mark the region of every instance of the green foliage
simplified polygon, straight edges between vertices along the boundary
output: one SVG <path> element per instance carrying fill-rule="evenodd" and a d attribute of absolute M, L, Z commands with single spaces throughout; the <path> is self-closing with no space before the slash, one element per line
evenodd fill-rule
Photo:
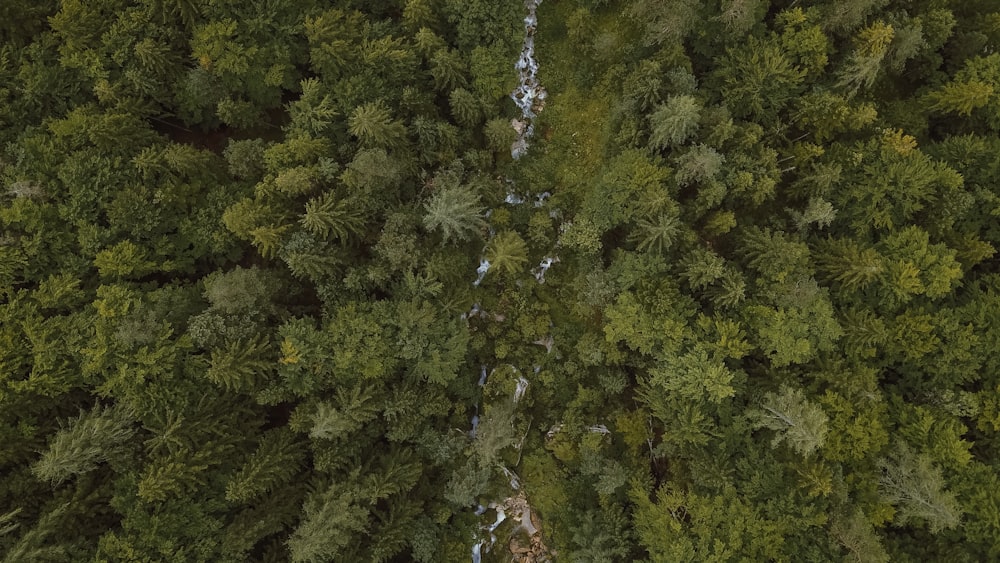
<path fill-rule="evenodd" d="M 351 544 L 351 534 L 363 531 L 368 525 L 367 510 L 356 504 L 354 496 L 336 484 L 323 491 L 311 494 L 304 505 L 305 517 L 288 541 L 292 561 L 306 563 L 328 561 L 340 557 Z"/>
<path fill-rule="evenodd" d="M 256 339 L 246 342 L 238 340 L 228 342 L 224 348 L 216 348 L 212 350 L 210 365 L 205 375 L 210 381 L 233 391 L 247 391 L 257 388 L 263 376 L 271 370 L 273 362 L 261 357 L 267 348 L 267 343 L 258 336 Z"/>
<path fill-rule="evenodd" d="M 651 220 L 641 220 L 632 236 L 636 242 L 637 249 L 641 251 L 647 251 L 663 255 L 672 247 L 679 237 L 682 223 L 676 215 L 664 213 Z"/>
<path fill-rule="evenodd" d="M 879 488 L 886 501 L 897 507 L 897 513 L 894 520 L 897 524 L 904 525 L 911 522 L 926 523 L 931 533 L 937 533 L 945 529 L 953 528 L 959 524 L 961 510 L 953 494 L 943 489 L 945 485 L 940 470 L 934 466 L 928 457 L 915 453 L 902 442 L 890 456 L 881 462 L 883 474 L 879 481 Z"/>
<path fill-rule="evenodd" d="M 704 349 L 696 349 L 675 358 L 666 359 L 662 367 L 655 368 L 650 371 L 651 377 L 650 384 L 689 400 L 699 401 L 706 400 L 717 403 L 735 395 L 735 385 L 741 383 L 738 374 L 734 373 L 720 361 L 716 361 L 710 358 Z"/>
<path fill-rule="evenodd" d="M 117 407 L 103 408 L 99 406 L 86 413 L 82 413 L 54 435 L 42 457 L 32 466 L 32 471 L 38 478 L 57 485 L 73 477 L 95 470 L 98 466 L 127 452 L 129 439 L 135 434 L 133 415 L 126 409 Z"/>
<path fill-rule="evenodd" d="M 492 266 L 507 274 L 515 274 L 523 270 L 527 263 L 527 245 L 517 232 L 510 231 L 503 231 L 495 236 L 489 243 L 487 247 L 486 257 Z"/>
<path fill-rule="evenodd" d="M 642 541 L 648 548 L 652 561 L 660 562 L 695 559 L 717 561 L 775 559 L 782 559 L 783 540 L 779 526 L 740 500 L 731 487 L 717 495 L 701 495 L 676 491 L 663 487 L 657 491 L 656 500 L 651 500 L 643 493 L 635 491 L 631 494 L 636 505 L 635 526 Z"/>
<path fill-rule="evenodd" d="M 390 111 L 383 103 L 370 103 L 358 107 L 352 113 L 348 121 L 348 127 L 351 134 L 358 138 L 364 146 L 379 147 L 387 147 L 399 143 L 405 134 L 405 129 L 402 123 L 393 120 Z"/>
<path fill-rule="evenodd" d="M 345 199 L 337 199 L 330 191 L 312 199 L 306 204 L 305 211 L 300 220 L 300 224 L 313 235 L 325 238 L 334 238 L 345 242 L 349 235 L 359 232 L 363 227 L 363 220 L 357 210 L 353 209 L 349 200 Z"/>
<path fill-rule="evenodd" d="M 279 428 L 267 433 L 262 437 L 256 450 L 242 467 L 226 485 L 226 498 L 231 501 L 246 502 L 272 491 L 289 482 L 299 470 L 305 457 L 305 451 L 295 435 L 290 430 Z"/>
<path fill-rule="evenodd" d="M 1000 559 L 996 437 L 1000 427 L 1000 278 L 994 273 L 1000 211 L 1000 16 L 990 1 L 583 0 L 532 5 L 478 0 L 409 0 L 396 2 L 44 0 L 0 3 L 0 442 L 0 551 L 5 561 L 460 561 L 479 539 L 484 560 L 530 544 L 538 561 L 988 561 Z M 528 151 L 516 160 L 507 156 L 526 120 L 509 97 L 520 81 L 519 50 L 527 43 L 540 65 Z M 486 533 L 501 508 L 507 519 Z"/>
<path fill-rule="evenodd" d="M 792 99 L 796 96 L 805 73 L 791 62 L 780 45 L 770 41 L 763 41 L 751 36 L 746 45 L 728 50 L 717 71 L 715 78 L 719 83 L 719 91 L 730 104 L 729 108 L 735 117 L 751 116 L 758 119 L 778 112 Z"/>
<path fill-rule="evenodd" d="M 426 214 L 423 219 L 423 224 L 428 230 L 441 232 L 443 242 L 467 240 L 484 228 L 486 224 L 482 217 L 484 209 L 480 204 L 480 197 L 468 186 L 457 183 L 444 181 L 441 187 L 436 190 L 425 206 Z"/>
<path fill-rule="evenodd" d="M 853 514 L 836 518 L 831 524 L 830 533 L 848 552 L 853 560 L 859 563 L 887 563 L 892 560 L 881 544 L 878 536 L 864 512 L 859 509 Z"/>
<path fill-rule="evenodd" d="M 827 425 L 828 419 L 819 406 L 809 401 L 800 389 L 784 386 L 776 393 L 766 393 L 760 412 L 754 412 L 752 416 L 756 421 L 755 425 L 775 431 L 775 437 L 772 441 L 772 446 L 776 446 L 784 441 L 800 455 L 809 456 L 822 446 L 828 429 Z"/>
<path fill-rule="evenodd" d="M 664 149 L 673 146 L 680 145 L 697 132 L 701 106 L 695 97 L 688 95 L 671 96 L 650 115 L 651 130 L 650 143 L 653 148 Z"/>
<path fill-rule="evenodd" d="M 141 277 L 155 268 L 155 264 L 146 258 L 146 253 L 139 247 L 130 241 L 126 240 L 109 249 L 99 252 L 95 258 L 94 263 L 103 277 Z"/>

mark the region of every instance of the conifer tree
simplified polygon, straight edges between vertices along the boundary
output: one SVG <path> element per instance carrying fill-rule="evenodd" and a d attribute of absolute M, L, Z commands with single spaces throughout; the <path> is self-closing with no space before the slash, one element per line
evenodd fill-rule
<path fill-rule="evenodd" d="M 496 235 L 490 242 L 487 247 L 486 257 L 492 266 L 508 274 L 515 274 L 526 266 L 528 260 L 526 243 L 515 231 L 504 231 Z"/>
<path fill-rule="evenodd" d="M 664 104 L 658 107 L 649 117 L 651 129 L 650 143 L 653 148 L 664 149 L 682 144 L 697 132 L 701 105 L 694 96 L 687 95 L 669 96 Z"/>
<path fill-rule="evenodd" d="M 961 83 L 950 83 L 927 95 L 931 104 L 930 109 L 936 111 L 951 112 L 966 116 L 970 115 L 972 111 L 989 103 L 994 92 L 994 87 L 987 83 L 976 81 Z"/>
<path fill-rule="evenodd" d="M 954 495 L 945 489 L 945 485 L 940 469 L 936 467 L 927 456 L 916 453 L 901 442 L 892 454 L 879 463 L 883 473 L 879 481 L 879 489 L 886 500 L 897 508 L 895 522 L 900 525 L 904 525 L 915 522 L 926 523 L 931 533 L 938 533 L 943 530 L 956 527 L 960 523 L 961 509 Z"/>
<path fill-rule="evenodd" d="M 301 467 L 305 457 L 305 451 L 301 443 L 293 432 L 286 428 L 278 428 L 265 433 L 258 443 L 258 447 L 238 472 L 231 478 L 226 487 L 226 500 L 241 502 L 247 502 L 260 496 L 274 491 L 291 480 Z"/>
<path fill-rule="evenodd" d="M 851 97 L 861 90 L 872 86 L 882 70 L 884 61 L 888 53 L 895 32 L 892 26 L 880 21 L 865 28 L 858 34 L 856 46 L 846 64 L 840 71 L 838 85 Z"/>
<path fill-rule="evenodd" d="M 767 428 L 776 432 L 771 446 L 776 446 L 784 441 L 796 452 L 807 457 L 822 446 L 827 432 L 827 417 L 820 407 L 810 402 L 800 389 L 783 385 L 777 393 L 767 393 L 760 411 L 755 412 L 753 416 L 756 425 Z"/>
<path fill-rule="evenodd" d="M 47 449 L 31 469 L 37 477 L 57 485 L 73 477 L 94 470 L 101 464 L 115 458 L 127 450 L 129 440 L 135 433 L 132 416 L 125 407 L 96 407 L 88 412 L 82 413 L 75 419 L 71 419 L 68 426 L 56 433 L 49 443 Z"/>
<path fill-rule="evenodd" d="M 304 507 L 304 518 L 287 541 L 292 561 L 296 563 L 317 563 L 334 560 L 341 556 L 351 547 L 356 547 L 354 534 L 358 534 L 368 528 L 368 511 L 356 503 L 354 496 L 345 486 L 335 484 L 319 492 L 313 493 L 307 500 Z"/>
<path fill-rule="evenodd" d="M 636 244 L 638 250 L 651 252 L 662 255 L 666 253 L 675 243 L 680 236 L 681 223 L 678 217 L 669 213 L 664 213 L 651 220 L 640 220 L 637 227 L 630 237 Z"/>
<path fill-rule="evenodd" d="M 482 216 L 484 209 L 480 204 L 480 197 L 468 186 L 453 183 L 436 190 L 425 206 L 426 213 L 423 220 L 424 226 L 431 231 L 437 230 L 441 232 L 443 242 L 460 241 L 467 240 L 486 226 Z"/>
<path fill-rule="evenodd" d="M 350 200 L 336 197 L 333 192 L 327 192 L 312 199 L 306 204 L 305 211 L 300 220 L 302 227 L 317 237 L 337 239 L 345 243 L 350 235 L 359 233 L 362 229 L 364 224 L 362 218 L 356 209 L 352 209 Z"/>
<path fill-rule="evenodd" d="M 348 121 L 349 130 L 364 146 L 375 147 L 391 147 L 403 141 L 405 134 L 405 128 L 402 123 L 393 120 L 389 108 L 383 103 L 378 102 L 361 105 L 352 112 Z"/>
<path fill-rule="evenodd" d="M 774 115 L 784 107 L 797 93 L 805 72 L 793 64 L 786 55 L 780 44 L 770 41 L 764 41 L 750 36 L 746 45 L 728 50 L 714 77 L 720 84 L 719 88 L 731 112 L 737 117 L 751 116 L 757 120 Z"/>

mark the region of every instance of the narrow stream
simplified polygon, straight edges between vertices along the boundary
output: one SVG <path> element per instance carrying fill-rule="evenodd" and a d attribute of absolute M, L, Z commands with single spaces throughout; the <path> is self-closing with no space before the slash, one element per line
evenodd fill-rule
<path fill-rule="evenodd" d="M 517 140 L 512 144 L 511 153 L 514 160 L 519 158 L 528 150 L 528 140 L 534 133 L 534 119 L 543 106 L 547 91 L 539 83 L 537 75 L 539 65 L 535 57 L 534 36 L 537 25 L 537 8 L 542 0 L 525 0 L 525 6 L 528 13 L 524 19 L 525 37 L 520 57 L 515 66 L 519 73 L 520 84 L 510 96 L 520 109 L 522 114 L 520 120 L 513 120 L 512 125 L 518 134 Z"/>
<path fill-rule="evenodd" d="M 519 74 L 519 85 L 510 96 L 521 111 L 521 119 L 513 119 L 511 124 L 517 133 L 517 138 L 511 146 L 512 159 L 518 159 L 527 152 L 530 138 L 534 135 L 534 118 L 544 105 L 546 91 L 539 83 L 537 75 L 539 66 L 535 57 L 534 36 L 537 26 L 537 8 L 542 0 L 523 0 L 528 15 L 524 18 L 524 40 L 521 53 L 515 67 Z M 497 542 L 494 532 L 508 517 L 508 513 L 520 522 L 518 527 L 524 529 L 531 537 L 538 532 L 531 521 L 531 509 L 520 488 L 520 482 L 516 475 L 507 468 L 501 467 L 510 481 L 512 495 L 500 503 L 490 503 L 488 507 L 496 511 L 496 521 L 483 526 L 474 541 L 471 551 L 472 563 L 481 563 L 483 553 L 491 550 Z M 544 283 L 544 274 L 559 258 L 546 256 L 532 272 L 539 283 Z M 528 389 L 529 381 L 523 375 L 518 378 L 513 400 L 516 404 Z M 492 266 L 484 257 L 476 271 L 477 277 L 472 285 L 479 286 Z M 526 200 L 510 190 L 504 202 L 511 205 L 522 205 Z M 479 404 L 471 422 L 470 437 L 475 438 L 479 420 Z M 532 203 L 539 208 L 551 194 L 544 192 Z M 487 380 L 486 367 L 482 366 L 478 384 L 481 388 Z M 464 318 L 468 318 L 480 312 L 477 304 Z M 486 507 L 480 506 L 476 513 L 480 515 L 485 512 Z M 551 343 L 546 347 L 551 351 Z"/>

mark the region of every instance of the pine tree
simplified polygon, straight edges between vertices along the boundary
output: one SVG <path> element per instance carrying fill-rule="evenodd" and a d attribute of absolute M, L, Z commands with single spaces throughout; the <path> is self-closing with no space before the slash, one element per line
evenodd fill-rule
<path fill-rule="evenodd" d="M 300 82 L 302 92 L 298 100 L 289 105 L 289 112 L 292 122 L 290 129 L 295 136 L 312 137 L 317 137 L 323 134 L 333 123 L 338 114 L 335 104 L 330 94 L 324 89 L 321 81 L 316 78 L 310 78 Z"/>
<path fill-rule="evenodd" d="M 431 72 L 436 87 L 439 91 L 448 92 L 466 85 L 466 75 L 467 71 L 466 64 L 461 55 L 458 51 L 445 48 L 440 48 L 431 59 Z"/>
<path fill-rule="evenodd" d="M 273 491 L 292 480 L 302 466 L 305 459 L 305 450 L 297 435 L 287 428 L 283 427 L 269 431 L 261 438 L 255 451 L 236 474 L 231 478 L 226 487 L 226 500 L 245 503 Z"/>
<path fill-rule="evenodd" d="M 888 53 L 894 34 L 893 27 L 883 22 L 879 21 L 862 30 L 857 37 L 856 46 L 845 66 L 841 68 L 839 75 L 838 86 L 844 89 L 848 97 L 855 95 L 859 90 L 871 87 L 883 68 L 884 61 Z"/>
<path fill-rule="evenodd" d="M 681 261 L 682 268 L 681 275 L 689 284 L 691 288 L 696 290 L 704 288 L 722 277 L 725 272 L 725 261 L 722 257 L 710 250 L 703 248 L 697 248 Z"/>
<path fill-rule="evenodd" d="M 844 312 L 842 323 L 844 330 L 844 350 L 848 357 L 855 357 L 860 359 L 874 357 L 878 351 L 888 342 L 889 332 L 883 320 L 877 316 L 869 309 L 850 309 Z"/>
<path fill-rule="evenodd" d="M 760 412 L 754 412 L 752 416 L 757 427 L 764 427 L 776 432 L 771 446 L 776 446 L 783 441 L 801 455 L 808 457 L 823 445 L 828 428 L 827 426 L 828 418 L 821 408 L 807 399 L 802 390 L 783 385 L 777 393 L 766 393 Z"/>
<path fill-rule="evenodd" d="M 700 403 L 704 401 L 718 403 L 734 395 L 736 387 L 740 382 L 740 374 L 730 369 L 720 360 L 710 358 L 705 347 L 700 346 L 677 356 L 663 358 L 661 365 L 650 370 L 650 384 L 658 387 L 671 394 L 675 394 L 689 401 Z"/>
<path fill-rule="evenodd" d="M 415 32 L 423 28 L 436 25 L 439 21 L 440 16 L 435 13 L 436 4 L 435 0 L 407 0 L 403 12 L 403 21 L 409 30 Z"/>
<path fill-rule="evenodd" d="M 467 240 L 487 226 L 482 217 L 484 209 L 481 205 L 479 196 L 468 185 L 460 185 L 456 182 L 436 190 L 425 206 L 426 213 L 423 220 L 424 226 L 429 230 L 440 230 L 443 242 Z"/>
<path fill-rule="evenodd" d="M 211 355 L 211 364 L 206 373 L 206 377 L 215 384 L 223 386 L 229 391 L 244 392 L 256 389 L 265 377 L 274 370 L 274 360 L 266 357 L 268 343 L 265 336 L 259 335 L 246 341 L 235 341 L 229 342 L 223 347 L 213 349 Z"/>
<path fill-rule="evenodd" d="M 2 563 L 18 563 L 24 561 L 56 561 L 65 560 L 70 557 L 70 553 L 66 545 L 58 544 L 53 545 L 52 537 L 57 535 L 65 517 L 71 508 L 71 504 L 67 502 L 45 512 L 33 528 L 24 533 L 19 540 L 7 549 Z"/>
<path fill-rule="evenodd" d="M 305 212 L 300 219 L 300 225 L 314 235 L 324 239 L 335 238 L 342 242 L 346 242 L 349 236 L 361 232 L 364 226 L 364 221 L 358 210 L 354 209 L 350 200 L 343 198 L 338 198 L 331 192 L 326 192 L 308 201 L 306 205 Z"/>
<path fill-rule="evenodd" d="M 659 103 L 662 99 L 661 90 L 663 86 L 663 69 L 660 62 L 647 59 L 639 62 L 636 69 L 632 71 L 624 83 L 623 88 L 626 98 L 634 101 L 638 109 L 645 112 Z M 588 36 L 593 33 L 585 31 L 584 35 Z"/>
<path fill-rule="evenodd" d="M 98 406 L 70 421 L 68 425 L 57 432 L 50 441 L 46 450 L 32 468 L 33 473 L 39 478 L 57 485 L 73 477 L 96 469 L 100 464 L 113 459 L 127 450 L 129 440 L 135 433 L 133 416 L 128 409 L 121 407 L 102 407 Z"/>
<path fill-rule="evenodd" d="M 316 410 L 312 417 L 312 426 L 309 431 L 309 436 L 314 439 L 331 440 L 342 439 L 357 431 L 372 420 L 377 414 L 377 407 L 374 402 L 372 390 L 357 385 L 350 389 L 343 387 L 338 388 L 335 402 L 321 402 L 316 406 Z"/>
<path fill-rule="evenodd" d="M 291 483 L 267 495 L 262 499 L 254 502 L 252 506 L 236 513 L 222 532 L 221 552 L 232 561 L 244 561 L 249 559 L 249 552 L 263 540 L 270 536 L 281 538 L 298 518 L 305 493 L 300 483 Z M 280 546 L 281 555 L 287 558 L 287 548 Z M 272 561 L 279 558 L 268 559 L 265 555 L 264 561 Z"/>
<path fill-rule="evenodd" d="M 382 563 L 389 561 L 402 552 L 416 531 L 417 519 L 422 513 L 420 503 L 398 496 L 392 499 L 387 510 L 380 510 L 373 512 L 374 520 L 371 533 L 372 543 L 368 550 L 372 561 Z"/>
<path fill-rule="evenodd" d="M 807 277 L 811 275 L 810 253 L 807 245 L 794 237 L 780 231 L 774 231 L 754 227 L 744 231 L 740 252 L 746 259 L 748 264 L 760 273 L 764 278 L 773 282 L 784 282 L 799 277 Z"/>
<path fill-rule="evenodd" d="M 144 467 L 143 475 L 138 484 L 137 496 L 145 502 L 163 502 L 171 498 L 181 497 L 206 483 L 208 469 L 224 460 L 225 452 L 218 449 L 204 447 L 196 452 L 185 446 L 165 457 L 153 460 Z"/>
<path fill-rule="evenodd" d="M 338 559 L 349 546 L 356 546 L 357 538 L 355 534 L 360 534 L 368 528 L 369 515 L 367 510 L 357 504 L 353 494 L 342 485 L 336 484 L 321 492 L 312 494 L 305 503 L 303 519 L 288 540 L 288 545 L 293 563 L 320 563 Z"/>
<path fill-rule="evenodd" d="M 629 237 L 635 242 L 637 250 L 662 255 L 667 253 L 679 238 L 682 223 L 676 215 L 668 213 L 664 213 L 651 220 L 644 219 L 639 221 L 637 227 Z"/>
<path fill-rule="evenodd" d="M 888 3 L 888 0 L 844 0 L 844 1 L 824 6 L 822 13 L 821 22 L 825 29 L 841 32 L 851 30 L 864 23 L 866 18 L 874 11 Z"/>
<path fill-rule="evenodd" d="M 257 227 L 248 233 L 251 241 L 262 256 L 270 258 L 276 257 L 283 244 L 287 232 L 291 226 L 287 225 L 265 225 Z"/>
<path fill-rule="evenodd" d="M 572 561 L 582 563 L 598 563 L 610 561 L 623 561 L 629 556 L 631 541 L 631 530 L 626 516 L 614 508 L 610 510 L 591 510 L 584 513 L 578 520 L 572 534 L 573 551 L 568 555 Z"/>
<path fill-rule="evenodd" d="M 897 507 L 895 522 L 900 525 L 915 523 L 926 523 L 931 533 L 937 533 L 958 526 L 961 514 L 961 509 L 954 495 L 946 490 L 941 470 L 935 466 L 927 456 L 915 453 L 903 443 L 899 443 L 895 451 L 879 463 L 883 472 L 879 482 L 879 489 L 886 501 Z"/>
<path fill-rule="evenodd" d="M 647 46 L 678 42 L 690 33 L 694 28 L 699 18 L 699 3 L 695 0 L 672 0 L 664 2 L 657 0 L 643 0 L 629 6 L 628 15 L 645 26 L 644 42 Z"/>
<path fill-rule="evenodd" d="M 421 465 L 416 458 L 412 450 L 393 447 L 384 455 L 377 458 L 373 458 L 370 464 L 364 468 L 364 475 L 359 484 L 358 495 L 360 499 L 364 499 L 374 503 L 393 497 L 397 498 L 412 490 L 422 475 Z"/>
<path fill-rule="evenodd" d="M 449 102 L 452 115 L 461 126 L 468 128 L 472 128 L 476 126 L 481 122 L 482 116 L 482 110 L 480 101 L 476 98 L 474 94 L 463 88 L 457 88 L 450 93 Z"/>
<path fill-rule="evenodd" d="M 994 86 L 978 81 L 971 81 L 962 83 L 952 82 L 929 94 L 930 110 L 955 113 L 965 116 L 970 115 L 972 111 L 989 103 L 994 92 Z"/>
<path fill-rule="evenodd" d="M 477 429 L 473 445 L 479 467 L 484 469 L 493 467 L 499 460 L 502 450 L 515 444 L 518 439 L 514 423 L 515 415 L 513 400 L 503 399 L 495 404 L 491 405 L 482 418 Z"/>
<path fill-rule="evenodd" d="M 863 248 L 855 241 L 851 239 L 829 239 L 819 244 L 816 259 L 818 270 L 826 279 L 840 283 L 844 290 L 849 292 L 864 289 L 882 277 L 886 270 L 884 259 L 873 247 Z"/>
<path fill-rule="evenodd" d="M 364 146 L 375 147 L 390 147 L 398 145 L 405 140 L 405 128 L 401 122 L 393 120 L 390 110 L 384 103 L 375 102 L 358 106 L 351 114 L 348 121 L 349 132 L 357 138 Z"/>
<path fill-rule="evenodd" d="M 675 179 L 680 186 L 686 186 L 696 182 L 706 182 L 714 178 L 723 168 L 726 158 L 713 148 L 705 145 L 698 145 L 676 158 L 677 170 L 675 174 Z"/>
<path fill-rule="evenodd" d="M 836 216 L 836 210 L 831 203 L 820 197 L 811 197 L 806 208 L 801 212 L 793 210 L 789 210 L 799 231 L 805 233 L 811 225 L 815 224 L 817 228 L 822 229 L 829 227 Z"/>
<path fill-rule="evenodd" d="M 282 170 L 273 180 L 273 185 L 276 192 L 292 198 L 308 194 L 314 191 L 317 186 L 316 168 L 308 166 L 297 166 Z"/>
<path fill-rule="evenodd" d="M 682 144 L 697 132 L 701 108 L 701 104 L 694 96 L 686 95 L 669 96 L 665 103 L 657 108 L 649 117 L 651 131 L 650 136 L 650 145 L 654 148 L 665 149 Z"/>
<path fill-rule="evenodd" d="M 889 563 L 891 559 L 879 541 L 879 537 L 868 518 L 860 508 L 849 515 L 835 517 L 830 527 L 830 534 L 849 552 L 851 560 L 857 563 Z"/>
<path fill-rule="evenodd" d="M 763 40 L 750 36 L 743 47 L 728 49 L 713 78 L 717 82 L 729 109 L 735 117 L 751 116 L 758 120 L 775 115 L 798 94 L 805 72 L 796 66 L 786 55 L 781 45 L 774 41 Z"/>
<path fill-rule="evenodd" d="M 151 272 L 156 268 L 156 264 L 147 258 L 146 250 L 128 240 L 126 240 L 98 253 L 94 260 L 94 264 L 102 276 L 117 278 L 140 277 Z"/>
<path fill-rule="evenodd" d="M 720 278 L 705 289 L 705 294 L 716 307 L 731 308 L 735 307 L 746 299 L 746 281 L 742 273 L 732 267 L 726 267 L 723 272 Z"/>
<path fill-rule="evenodd" d="M 492 267 L 508 274 L 515 274 L 526 266 L 528 260 L 526 243 L 519 234 L 513 231 L 503 231 L 495 236 L 487 246 L 486 257 Z"/>

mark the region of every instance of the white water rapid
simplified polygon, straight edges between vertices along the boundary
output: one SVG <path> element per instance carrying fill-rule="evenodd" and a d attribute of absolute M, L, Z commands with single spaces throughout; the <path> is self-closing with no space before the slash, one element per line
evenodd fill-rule
<path fill-rule="evenodd" d="M 546 91 L 540 84 L 537 76 L 539 65 L 535 58 L 534 41 L 534 36 L 537 25 L 537 8 L 542 0 L 525 0 L 524 4 L 528 13 L 524 20 L 525 37 L 520 57 L 515 65 L 519 73 L 520 84 L 510 96 L 521 111 L 521 120 L 513 120 L 512 124 L 518 136 L 511 148 L 511 154 L 514 159 L 520 158 L 528 150 L 528 139 L 534 134 L 534 125 L 533 121 L 538 111 L 542 109 L 546 95 Z"/>
<path fill-rule="evenodd" d="M 527 152 L 529 145 L 528 141 L 534 135 L 534 119 L 544 106 L 546 91 L 539 83 L 537 75 L 539 66 L 535 56 L 534 36 L 537 26 L 537 8 L 542 0 L 523 0 L 528 15 L 524 18 L 524 41 L 520 57 L 514 66 L 519 75 L 519 85 L 510 96 L 521 111 L 521 119 L 513 119 L 511 124 L 518 136 L 511 147 L 512 158 L 517 160 Z M 492 524 L 482 527 L 471 550 L 472 563 L 481 563 L 483 552 L 489 552 L 497 541 L 494 532 L 507 517 L 508 512 L 531 537 L 538 532 L 531 521 L 531 509 L 520 489 L 520 482 L 517 476 L 505 467 L 501 466 L 509 481 L 514 494 L 500 503 L 490 503 L 489 507 L 496 510 L 497 518 Z M 538 282 L 543 284 L 546 271 L 555 263 L 559 261 L 558 257 L 546 256 L 532 272 Z M 519 375 L 513 398 L 515 404 L 523 397 L 529 385 L 529 380 Z M 473 284 L 479 287 L 492 265 L 483 257 L 476 271 L 477 277 Z M 511 187 L 508 191 L 505 202 L 510 205 L 526 204 L 526 199 L 517 194 Z M 476 405 L 476 414 L 472 419 L 472 428 L 469 434 L 474 440 L 479 423 L 478 405 Z M 533 203 L 534 207 L 541 207 L 551 194 L 545 192 L 538 195 Z M 482 366 L 478 386 L 484 386 L 487 378 L 486 366 Z M 471 311 L 463 316 L 466 320 L 481 312 L 477 303 Z M 544 344 L 551 351 L 551 336 Z M 476 515 L 482 515 L 485 507 L 479 506 Z M 540 370 L 535 366 L 535 374 Z"/>

